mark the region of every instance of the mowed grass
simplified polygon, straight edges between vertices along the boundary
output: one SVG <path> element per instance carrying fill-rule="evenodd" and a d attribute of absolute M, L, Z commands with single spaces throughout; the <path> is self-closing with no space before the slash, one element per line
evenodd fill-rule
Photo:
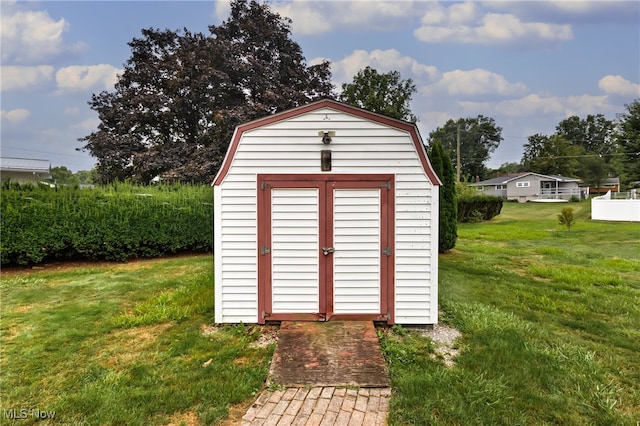
<path fill-rule="evenodd" d="M 383 350 L 389 363 L 394 394 L 389 422 L 393 425 L 464 425 L 468 424 L 533 425 L 551 424 L 572 425 L 636 425 L 640 420 L 640 224 L 590 221 L 590 202 L 565 204 L 505 204 L 501 215 L 490 222 L 460 225 L 456 249 L 440 257 L 440 291 L 441 321 L 459 329 L 463 333 L 459 343 L 460 354 L 454 367 L 448 369 L 441 360 L 431 358 L 432 346 L 424 343 L 424 339 L 382 335 Z M 569 231 L 558 223 L 557 214 L 566 206 L 574 208 L 577 222 Z"/>
<path fill-rule="evenodd" d="M 0 423 L 8 422 L 13 409 L 19 417 L 22 409 L 56 413 L 50 424 L 93 425 L 213 424 L 228 417 L 230 406 L 253 398 L 264 383 L 273 347 L 253 344 L 261 336 L 259 327 L 241 326 L 213 327 L 213 258 L 209 255 L 70 268 L 52 272 L 45 270 L 3 274 L 1 284 L 1 402 Z M 35 418 L 32 411 L 27 411 L 27 417 L 20 424 L 44 423 Z"/>

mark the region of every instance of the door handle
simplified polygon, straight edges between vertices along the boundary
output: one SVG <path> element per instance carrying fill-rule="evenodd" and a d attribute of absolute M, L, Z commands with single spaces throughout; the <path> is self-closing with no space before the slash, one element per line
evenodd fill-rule
<path fill-rule="evenodd" d="M 333 247 L 322 247 L 321 250 L 322 250 L 324 255 L 326 256 L 330 253 L 334 253 L 335 252 L 335 248 Z"/>

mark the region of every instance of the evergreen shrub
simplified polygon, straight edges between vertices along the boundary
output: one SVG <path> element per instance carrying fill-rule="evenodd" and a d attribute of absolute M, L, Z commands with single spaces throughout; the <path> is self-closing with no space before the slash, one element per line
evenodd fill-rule
<path fill-rule="evenodd" d="M 458 210 L 457 211 L 458 222 L 472 222 L 487 221 L 500 214 L 504 200 L 500 196 L 478 195 L 474 195 L 470 196 L 462 196 L 457 201 Z"/>

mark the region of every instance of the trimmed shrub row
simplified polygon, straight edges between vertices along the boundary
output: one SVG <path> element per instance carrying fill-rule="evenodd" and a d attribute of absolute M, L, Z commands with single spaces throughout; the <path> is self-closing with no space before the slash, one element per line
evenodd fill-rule
<path fill-rule="evenodd" d="M 162 185 L 155 187 L 143 187 L 122 183 L 90 189 L 58 188 L 6 185 L 2 188 L 0 209 L 2 221 L 0 247 L 1 265 L 27 265 L 55 259 L 124 260 L 137 257 L 152 257 L 187 251 L 212 251 L 213 211 L 212 189 L 207 186 L 173 185 Z"/>
<path fill-rule="evenodd" d="M 463 196 L 458 198 L 458 222 L 477 222 L 489 220 L 501 213 L 503 203 L 503 199 L 497 196 L 479 195 L 474 195 L 472 196 Z"/>

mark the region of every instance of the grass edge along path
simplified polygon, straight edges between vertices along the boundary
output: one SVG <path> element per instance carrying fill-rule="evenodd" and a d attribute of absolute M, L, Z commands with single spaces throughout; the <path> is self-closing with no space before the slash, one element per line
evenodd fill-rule
<path fill-rule="evenodd" d="M 41 424 L 36 413 L 55 413 L 51 424 L 132 424 L 212 424 L 225 420 L 231 407 L 254 397 L 265 381 L 273 347 L 256 344 L 260 334 L 260 327 L 239 325 L 213 328 L 213 264 L 211 255 L 203 255 L 68 269 L 52 272 L 46 270 L 3 274 L 0 289 L 2 293 L 1 315 L 0 380 L 2 421 L 24 416 L 20 424 Z"/>

